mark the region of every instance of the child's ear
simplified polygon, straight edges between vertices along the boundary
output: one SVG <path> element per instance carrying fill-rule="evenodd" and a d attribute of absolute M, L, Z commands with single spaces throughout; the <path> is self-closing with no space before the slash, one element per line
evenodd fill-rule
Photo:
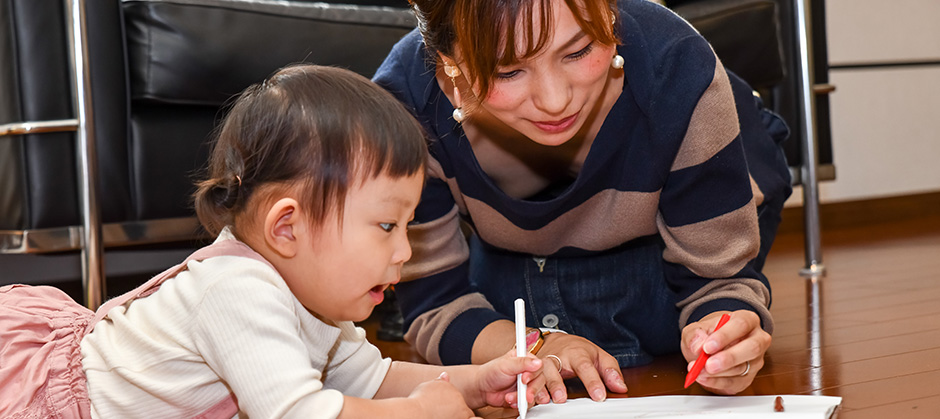
<path fill-rule="evenodd" d="M 271 206 L 264 220 L 264 238 L 268 246 L 284 258 L 289 258 L 296 255 L 298 243 L 297 235 L 302 234 L 306 227 L 301 208 L 297 201 L 292 198 L 282 198 Z"/>

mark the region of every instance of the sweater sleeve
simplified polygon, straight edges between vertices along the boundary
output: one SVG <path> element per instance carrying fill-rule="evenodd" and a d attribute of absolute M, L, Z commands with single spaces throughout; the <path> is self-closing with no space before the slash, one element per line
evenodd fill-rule
<path fill-rule="evenodd" d="M 657 223 L 666 246 L 664 253 L 667 281 L 679 293 L 680 328 L 716 310 L 750 309 L 759 315 L 764 329 L 772 333 L 773 323 L 769 310 L 770 290 L 766 278 L 753 267 L 760 245 L 760 240 L 756 206 L 761 198 L 760 191 L 750 176 L 744 150 L 735 99 L 727 73 L 706 42 L 697 35 L 676 42 L 667 53 L 657 78 L 661 82 L 654 94 L 655 100 L 649 108 L 662 129 L 655 133 L 668 144 L 677 144 L 673 163 L 663 187 Z"/>

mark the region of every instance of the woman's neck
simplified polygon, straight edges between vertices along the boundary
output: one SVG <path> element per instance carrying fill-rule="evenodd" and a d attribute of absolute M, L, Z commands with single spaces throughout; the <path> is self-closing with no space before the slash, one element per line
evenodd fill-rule
<path fill-rule="evenodd" d="M 623 71 L 613 69 L 604 90 L 581 128 L 571 139 L 557 146 L 549 146 L 538 144 L 501 121 L 490 113 L 482 106 L 474 106 L 472 115 L 460 125 L 482 169 L 506 194 L 518 198 L 525 198 L 539 192 L 549 185 L 566 178 L 577 177 L 593 143 L 605 120 L 622 93 L 624 82 Z M 439 70 L 437 77 L 438 84 L 449 100 L 454 104 L 452 81 Z"/>

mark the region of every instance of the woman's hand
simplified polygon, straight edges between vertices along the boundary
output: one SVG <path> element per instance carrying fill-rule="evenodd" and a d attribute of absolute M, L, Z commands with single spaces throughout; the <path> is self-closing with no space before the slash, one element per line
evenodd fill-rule
<path fill-rule="evenodd" d="M 685 358 L 689 363 L 689 368 L 698 357 L 703 347 L 710 356 L 696 381 L 706 389 L 716 394 L 731 395 L 741 392 L 749 386 L 764 363 L 764 355 L 771 343 L 771 336 L 760 327 L 760 320 L 757 314 L 748 310 L 739 310 L 731 313 L 731 318 L 721 329 L 713 332 L 722 312 L 712 313 L 697 322 L 691 323 L 682 330 L 681 350 Z"/>
<path fill-rule="evenodd" d="M 551 333 L 545 336 L 545 343 L 537 354 L 543 360 L 542 373 L 534 377 L 528 387 L 535 389 L 535 402 L 541 404 L 550 402 L 561 403 L 567 401 L 567 391 L 563 379 L 578 377 L 585 387 L 590 397 L 596 401 L 605 400 L 608 390 L 618 393 L 627 393 L 627 387 L 624 382 L 619 365 L 615 358 L 593 343 L 583 337 L 562 333 Z"/>

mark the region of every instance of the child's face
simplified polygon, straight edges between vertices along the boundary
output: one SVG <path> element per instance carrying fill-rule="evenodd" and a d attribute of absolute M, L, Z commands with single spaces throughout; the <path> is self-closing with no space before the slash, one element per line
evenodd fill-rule
<path fill-rule="evenodd" d="M 385 175 L 364 182 L 360 185 L 351 187 L 346 196 L 341 229 L 333 215 L 329 216 L 322 227 L 301 239 L 300 248 L 297 258 L 303 269 L 294 279 L 285 278 L 292 291 L 306 308 L 318 316 L 335 321 L 361 321 L 368 317 L 375 306 L 382 301 L 385 289 L 399 281 L 402 265 L 413 255 L 407 237 L 407 224 L 412 218 L 422 190 L 424 179 L 423 172 L 413 176 L 395 179 Z"/>

